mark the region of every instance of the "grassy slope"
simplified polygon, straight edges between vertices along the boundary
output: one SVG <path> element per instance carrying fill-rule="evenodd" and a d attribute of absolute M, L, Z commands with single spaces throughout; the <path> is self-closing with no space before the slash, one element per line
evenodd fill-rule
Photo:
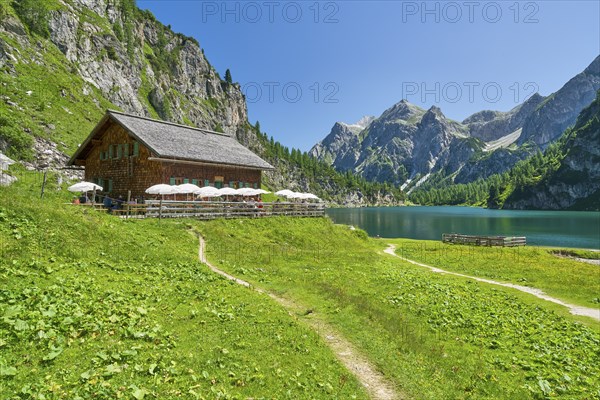
<path fill-rule="evenodd" d="M 48 184 L 45 200 L 38 202 L 39 176 L 21 172 L 18 185 L 0 190 L 0 386 L 0 398 L 90 398 L 243 398 L 366 398 L 364 391 L 348 372 L 342 368 L 315 333 L 304 327 L 267 297 L 237 286 L 213 274 L 197 260 L 197 241 L 186 222 L 146 220 L 126 221 L 85 209 L 61 204 L 70 197 L 63 191 L 56 195 L 55 184 Z"/>
<path fill-rule="evenodd" d="M 305 305 L 307 318 L 324 318 L 331 322 L 373 361 L 400 389 L 416 399 L 460 398 L 489 399 L 542 398 L 547 395 L 569 398 L 599 398 L 600 380 L 598 323 L 581 324 L 563 308 L 518 292 L 450 276 L 441 276 L 385 255 L 377 255 L 383 243 L 366 238 L 363 231 L 353 231 L 325 220 L 264 219 L 260 220 L 218 221 L 196 224 L 207 238 L 209 258 L 229 272 Z"/>
<path fill-rule="evenodd" d="M 16 159 L 30 159 L 34 156 L 31 148 L 32 136 L 46 138 L 58 144 L 58 149 L 68 154 L 72 153 L 93 128 L 108 108 L 119 109 L 106 100 L 93 85 L 86 84 L 78 75 L 71 65 L 54 45 L 45 40 L 38 40 L 37 45 L 23 46 L 4 33 L 0 33 L 0 40 L 5 41 L 20 52 L 21 62 L 15 63 L 14 72 L 10 72 L 6 66 L 0 73 L 0 93 L 6 100 L 14 103 L 18 106 L 1 105 L 0 110 L 0 137 L 9 138 L 12 145 L 8 147 L 7 154 Z M 54 129 L 47 128 L 54 124 Z M 88 94 L 84 94 L 85 87 Z M 31 133 L 23 130 L 28 129 Z"/>
<path fill-rule="evenodd" d="M 554 250 L 537 247 L 509 248 L 491 248 L 468 246 L 449 245 L 434 241 L 421 241 L 405 239 L 390 239 L 385 242 L 397 244 L 397 254 L 416 261 L 447 270 L 541 289 L 548 294 L 574 304 L 590 307 L 600 307 L 600 271 L 598 266 L 559 257 L 552 254 Z"/>

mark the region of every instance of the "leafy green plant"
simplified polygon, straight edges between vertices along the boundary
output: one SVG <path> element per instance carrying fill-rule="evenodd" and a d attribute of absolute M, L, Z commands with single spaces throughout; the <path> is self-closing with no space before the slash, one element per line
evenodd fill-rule
<path fill-rule="evenodd" d="M 597 348 L 600 341 L 597 322 L 580 323 L 563 308 L 522 293 L 461 278 L 441 275 L 380 253 L 386 244 L 379 240 L 358 238 L 356 232 L 345 226 L 336 226 L 327 220 L 270 218 L 257 220 L 215 221 L 195 224 L 207 239 L 209 259 L 232 274 L 241 274 L 252 284 L 291 299 L 311 312 L 301 318 L 323 318 L 338 329 L 382 371 L 411 397 L 423 399 L 456 398 L 496 399 L 557 398 L 597 398 L 600 385 Z M 534 277 L 532 264 L 541 269 L 553 256 L 540 249 L 532 249 L 512 268 L 523 276 Z M 572 289 L 570 278 L 563 282 L 563 294 Z M 586 291 L 593 290 L 594 282 L 588 282 Z M 474 267 L 485 271 L 475 258 Z M 489 259 L 499 258 L 497 254 L 490 254 Z M 424 244 L 415 240 L 415 248 Z M 449 259 L 454 257 L 440 249 Z M 499 270 L 490 266 L 486 271 Z"/>
<path fill-rule="evenodd" d="M 17 169 L 18 181 L 0 193 L 0 398 L 97 398 L 101 399 L 136 398 L 321 398 L 333 395 L 343 398 L 367 398 L 359 383 L 343 369 L 328 348 L 317 335 L 264 295 L 242 288 L 211 272 L 198 261 L 198 238 L 190 231 L 191 221 L 124 220 L 93 210 L 68 204 L 69 194 L 63 186 L 49 185 L 43 200 L 39 199 L 40 175 Z"/>

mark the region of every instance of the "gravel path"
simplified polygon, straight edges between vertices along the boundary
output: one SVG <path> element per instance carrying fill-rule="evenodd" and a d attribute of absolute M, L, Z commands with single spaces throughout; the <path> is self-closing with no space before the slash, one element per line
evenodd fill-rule
<path fill-rule="evenodd" d="M 359 381 L 365 388 L 372 399 L 379 400 L 395 400 L 406 399 L 407 397 L 398 393 L 384 375 L 378 371 L 367 359 L 355 349 L 351 343 L 338 332 L 328 323 L 318 318 L 317 312 L 312 312 L 309 318 L 304 318 L 300 321 L 305 323 L 318 333 L 318 334 L 334 353 L 338 359 Z M 238 284 L 267 295 L 284 307 L 293 317 L 307 309 L 288 299 L 280 297 L 274 294 L 253 286 L 248 282 L 231 275 L 208 262 L 205 251 L 206 244 L 203 238 L 199 236 L 199 260 L 205 264 L 214 272 Z"/>
<path fill-rule="evenodd" d="M 488 279 L 481 278 L 462 274 L 448 271 L 434 267 L 400 256 L 395 253 L 396 246 L 389 243 L 389 247 L 384 250 L 385 253 L 392 255 L 410 263 L 430 269 L 434 272 L 464 277 L 478 281 L 514 289 L 531 294 L 541 299 L 548 301 L 567 307 L 573 315 L 587 316 L 600 322 L 600 309 L 578 306 L 567 303 L 553 297 L 547 295 L 542 290 L 520 285 L 500 282 Z"/>

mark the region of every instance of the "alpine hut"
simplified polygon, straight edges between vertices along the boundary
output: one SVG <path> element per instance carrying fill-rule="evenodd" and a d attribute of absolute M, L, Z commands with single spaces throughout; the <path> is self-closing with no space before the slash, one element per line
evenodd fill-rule
<path fill-rule="evenodd" d="M 85 167 L 85 180 L 96 183 L 104 188 L 104 193 L 112 197 L 131 195 L 131 198 L 143 197 L 145 189 L 159 183 L 172 184 L 192 183 L 200 186 L 231 187 L 238 188 L 243 187 L 260 188 L 262 171 L 274 169 L 271 165 L 238 142 L 234 137 L 226 134 L 128 114 L 116 111 L 109 110 L 69 160 L 69 165 Z"/>

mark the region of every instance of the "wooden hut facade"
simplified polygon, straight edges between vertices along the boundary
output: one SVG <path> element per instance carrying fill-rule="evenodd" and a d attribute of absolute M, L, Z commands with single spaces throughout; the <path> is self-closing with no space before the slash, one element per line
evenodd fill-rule
<path fill-rule="evenodd" d="M 144 190 L 153 185 L 162 183 L 169 184 L 193 183 L 199 186 L 232 187 L 236 188 L 245 187 L 260 188 L 262 171 L 274 168 L 241 144 L 234 138 L 225 134 L 127 114 L 109 110 L 71 158 L 68 165 L 85 166 L 85 180 L 96 183 L 105 188 L 103 193 L 113 197 L 127 197 L 129 193 L 133 199 L 146 196 Z"/>

